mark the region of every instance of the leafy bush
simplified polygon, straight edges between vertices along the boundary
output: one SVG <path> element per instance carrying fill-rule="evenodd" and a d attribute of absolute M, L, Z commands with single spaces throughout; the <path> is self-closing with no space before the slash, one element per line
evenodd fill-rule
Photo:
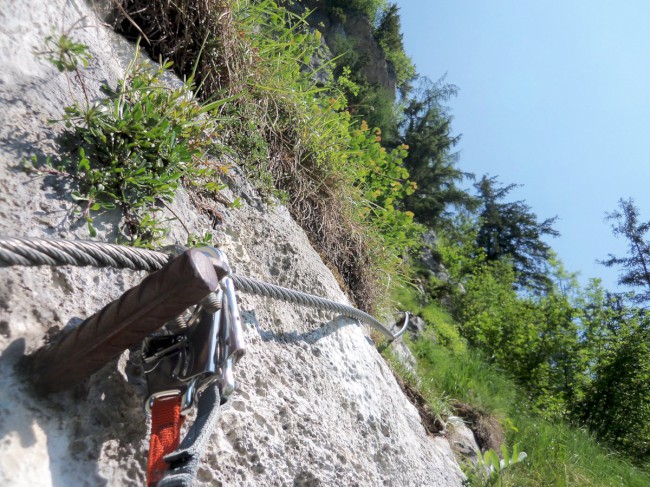
<path fill-rule="evenodd" d="M 473 275 L 464 280 L 465 294 L 457 296 L 456 303 L 457 316 L 461 323 L 461 332 L 470 342 L 485 352 L 489 359 L 507 371 L 533 394 L 538 408 L 549 415 L 564 414 L 567 410 L 567 401 L 573 393 L 574 376 L 580 373 L 580 368 L 574 362 L 578 354 L 578 336 L 573 318 L 573 308 L 564 297 L 553 295 L 536 298 L 518 296 L 513 287 L 516 277 L 511 265 L 501 262 L 480 266 Z"/>
<path fill-rule="evenodd" d="M 511 456 L 506 445 L 501 445 L 501 459 L 495 449 L 490 449 L 483 454 L 478 451 L 478 461 L 474 469 L 470 471 L 468 477 L 470 485 L 481 486 L 489 486 L 496 485 L 500 487 L 504 486 L 505 475 L 510 473 L 509 468 L 516 464 L 524 461 L 527 457 L 526 452 L 520 452 L 518 444 L 514 444 Z"/>
<path fill-rule="evenodd" d="M 403 159 L 407 154 L 408 146 L 402 145 L 389 151 L 381 145 L 381 130 L 377 128 L 371 130 L 366 123 L 362 122 L 359 128 L 352 130 L 348 148 L 348 155 L 356 185 L 361 188 L 365 206 L 360 212 L 378 231 L 387 248 L 394 254 L 403 255 L 410 250 L 417 250 L 420 244 L 419 238 L 423 231 L 423 227 L 413 222 L 413 212 L 400 210 L 400 205 L 406 196 L 414 193 L 418 185 L 408 179 L 409 175 L 403 164 Z"/>
<path fill-rule="evenodd" d="M 368 61 L 367 57 L 357 46 L 352 38 L 334 35 L 330 40 L 329 46 L 336 59 L 336 65 L 333 70 L 335 77 L 341 77 L 346 69 L 350 73 L 346 76 L 353 81 L 356 87 L 354 91 L 343 88 L 342 92 L 348 101 L 348 110 L 355 119 L 365 119 L 370 127 L 379 127 L 382 131 L 382 137 L 386 146 L 393 147 L 400 145 L 398 127 L 399 108 L 395 106 L 395 93 L 378 84 L 369 84 L 364 74 L 364 68 Z"/>
<path fill-rule="evenodd" d="M 226 168 L 207 161 L 206 154 L 220 151 L 217 141 L 218 122 L 211 114 L 224 103 L 224 99 L 203 106 L 192 98 L 192 79 L 180 87 L 172 88 L 162 82 L 161 78 L 172 64 L 166 63 L 157 68 L 141 59 L 139 52 L 127 68 L 125 76 L 114 90 L 105 84 L 102 88 L 107 96 L 89 107 L 77 103 L 65 108 L 63 121 L 65 125 L 64 146 L 71 148 L 72 157 L 61 164 L 57 169 L 76 183 L 77 187 L 71 197 L 82 205 L 82 214 L 87 220 L 91 235 L 95 233 L 92 216 L 98 212 L 119 208 L 124 215 L 125 225 L 121 232 L 133 243 L 139 245 L 151 244 L 164 235 L 166 227 L 157 215 L 162 206 L 172 201 L 181 181 L 215 193 L 222 187 L 219 176 Z"/>

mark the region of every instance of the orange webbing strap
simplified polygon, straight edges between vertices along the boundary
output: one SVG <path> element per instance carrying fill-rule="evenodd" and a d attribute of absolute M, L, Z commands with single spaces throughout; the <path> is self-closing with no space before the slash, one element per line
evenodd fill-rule
<path fill-rule="evenodd" d="M 166 397 L 154 400 L 151 410 L 152 419 L 151 424 L 150 444 L 147 473 L 147 487 L 154 487 L 163 477 L 169 466 L 163 459 L 164 456 L 175 451 L 179 444 L 180 440 L 180 431 L 185 418 L 181 413 L 181 396 Z"/>

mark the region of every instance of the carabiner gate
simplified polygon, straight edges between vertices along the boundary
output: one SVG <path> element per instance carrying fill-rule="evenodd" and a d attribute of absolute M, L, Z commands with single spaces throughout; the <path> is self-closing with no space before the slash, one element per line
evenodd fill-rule
<path fill-rule="evenodd" d="M 201 393 L 212 384 L 217 384 L 222 401 L 227 399 L 235 389 L 234 367 L 245 351 L 240 317 L 233 280 L 230 276 L 230 268 L 226 255 L 220 250 L 209 246 L 199 250 L 210 258 L 220 279 L 220 288 L 217 293 L 209 298 L 209 303 L 220 303 L 220 307 L 210 306 L 206 302 L 197 304 L 185 330 L 176 334 L 148 337 L 143 344 L 142 356 L 149 395 L 144 405 L 149 413 L 151 401 L 157 398 L 174 395 L 182 395 L 182 409 L 184 413 L 193 407 Z"/>

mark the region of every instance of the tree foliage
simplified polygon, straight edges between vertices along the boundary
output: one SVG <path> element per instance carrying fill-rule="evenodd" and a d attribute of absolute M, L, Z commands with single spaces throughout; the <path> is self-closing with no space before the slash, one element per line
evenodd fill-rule
<path fill-rule="evenodd" d="M 612 229 L 615 236 L 623 236 L 628 242 L 628 255 L 621 257 L 617 257 L 611 254 L 602 263 L 608 267 L 619 266 L 622 271 L 619 277 L 618 283 L 639 290 L 632 298 L 634 302 L 643 303 L 650 301 L 650 241 L 646 240 L 646 235 L 650 229 L 650 221 L 646 222 L 639 221 L 639 211 L 632 199 L 625 200 L 621 199 L 619 203 L 619 209 L 609 214 L 606 219 L 612 222 Z"/>
<path fill-rule="evenodd" d="M 473 198 L 459 186 L 462 181 L 471 175 L 460 170 L 457 166 L 457 157 L 453 150 L 460 139 L 458 135 L 452 135 L 451 123 L 452 119 L 443 103 L 457 94 L 457 88 L 440 80 L 434 83 L 425 78 L 421 78 L 419 91 L 407 103 L 401 125 L 403 143 L 409 148 L 409 153 L 404 162 L 411 177 L 417 184 L 419 190 L 405 200 L 406 208 L 414 213 L 416 220 L 431 227 L 438 227 L 443 219 L 448 216 L 450 206 L 471 207 L 474 202 Z"/>
<path fill-rule="evenodd" d="M 504 200 L 517 185 L 513 184 L 501 186 L 495 177 L 484 176 L 475 184 L 481 206 L 479 229 L 477 237 L 477 244 L 484 249 L 487 261 L 507 259 L 511 261 L 516 274 L 517 281 L 520 286 L 536 290 L 547 290 L 551 288 L 551 280 L 546 271 L 546 266 L 553 255 L 551 247 L 541 239 L 546 235 L 554 237 L 560 235 L 553 227 L 556 217 L 539 222 L 536 216 L 524 201 L 505 202 Z"/>
<path fill-rule="evenodd" d="M 576 381 L 578 338 L 573 320 L 574 308 L 564 295 L 552 293 L 542 297 L 520 297 L 512 286 L 516 279 L 514 270 L 510 263 L 505 261 L 484 262 L 476 267 L 472 273 L 463 280 L 464 293 L 459 293 L 455 300 L 455 314 L 461 325 L 462 333 L 472 345 L 484 351 L 494 363 L 508 372 L 531 392 L 534 404 L 546 414 L 560 414 L 567 410 Z"/>
<path fill-rule="evenodd" d="M 635 315 L 616 322 L 613 328 L 611 322 L 604 322 L 606 328 L 598 331 L 598 350 L 590 372 L 592 379 L 586 388 L 584 398 L 578 403 L 577 412 L 579 418 L 599 437 L 617 449 L 625 452 L 638 461 L 647 461 L 650 457 L 650 324 L 644 315 L 629 309 L 627 314 Z M 620 309 L 616 314 L 621 316 Z"/>
<path fill-rule="evenodd" d="M 325 0 L 325 7 L 331 11 L 333 9 L 345 9 L 362 13 L 373 23 L 388 6 L 387 0 Z"/>

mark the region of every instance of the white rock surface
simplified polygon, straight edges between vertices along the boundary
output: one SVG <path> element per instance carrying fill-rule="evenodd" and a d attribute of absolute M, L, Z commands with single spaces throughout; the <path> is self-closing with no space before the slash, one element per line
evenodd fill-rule
<path fill-rule="evenodd" d="M 457 416 L 450 416 L 447 420 L 447 437 L 454 451 L 464 460 L 476 464 L 478 460 L 478 453 L 480 450 L 473 432 L 461 418 Z"/>
<path fill-rule="evenodd" d="M 248 350 L 236 369 L 238 391 L 213 436 L 199 476 L 204 485 L 294 486 L 333 485 L 456 486 L 464 479 L 446 439 L 427 437 L 414 407 L 406 400 L 387 366 L 368 339 L 366 330 L 353 322 L 267 300 L 241 295 Z M 147 419 L 142 406 L 145 390 L 139 364 L 126 353 L 73 390 L 42 398 L 33 394 L 26 378 L 14 367 L 20 357 L 39 348 L 48 329 L 58 330 L 89 315 L 142 279 L 144 274 L 126 271 L 62 267 L 0 269 L 0 486 L 115 486 L 143 484 L 147 447 Z M 92 98 L 102 80 L 115 85 L 131 47 L 100 23 L 86 4 L 79 0 L 3 2 L 0 17 L 0 234 L 15 236 L 51 236 L 71 239 L 90 238 L 74 213 L 75 208 L 61 180 L 25 174 L 17 167 L 24 156 L 55 153 L 55 131 L 46 120 L 60 116 L 63 107 L 82 97 L 79 86 L 33 53 L 43 49 L 43 38 L 74 26 L 73 35 L 88 46 L 95 57 L 84 78 Z M 241 196 L 245 204 L 238 210 L 223 210 L 225 220 L 211 231 L 232 262 L 235 272 L 339 300 L 346 300 L 336 281 L 283 206 L 266 208 L 244 182 L 232 183 L 231 196 Z M 210 230 L 209 218 L 197 215 L 181 192 L 174 207 L 193 232 Z M 114 222 L 108 217 L 97 239 L 114 240 Z M 169 242 L 186 240 L 182 226 L 174 223 Z"/>
<path fill-rule="evenodd" d="M 391 351 L 392 353 L 405 369 L 406 371 L 414 376 L 417 376 L 417 361 L 410 349 L 407 345 L 402 338 L 399 338 L 391 344 Z"/>

